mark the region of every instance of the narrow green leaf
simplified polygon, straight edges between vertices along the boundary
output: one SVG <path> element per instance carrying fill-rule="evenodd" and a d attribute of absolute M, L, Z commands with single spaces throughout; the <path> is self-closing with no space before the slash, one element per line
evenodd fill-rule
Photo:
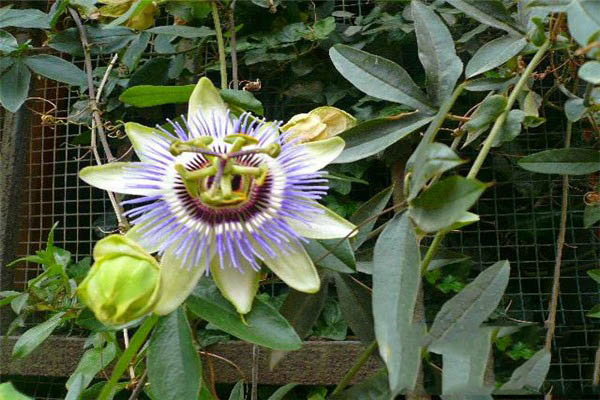
<path fill-rule="evenodd" d="M 122 58 L 121 61 L 127 67 L 129 71 L 133 71 L 138 64 L 143 52 L 147 48 L 151 35 L 147 32 L 140 32 L 137 36 L 129 45 Z"/>
<path fill-rule="evenodd" d="M 528 360 L 516 369 L 511 376 L 508 382 L 501 386 L 497 393 L 500 394 L 531 394 L 532 392 L 538 392 L 544 382 L 550 366 L 551 357 L 551 353 L 545 349 L 541 349 Z"/>
<path fill-rule="evenodd" d="M 123 48 L 136 38 L 136 34 L 130 29 L 122 26 L 110 28 L 91 26 L 85 26 L 90 44 L 90 51 L 91 55 L 107 54 L 116 52 Z M 81 43 L 78 29 L 73 27 L 52 35 L 48 45 L 55 50 L 77 56 L 83 56 L 83 49 Z"/>
<path fill-rule="evenodd" d="M 600 221 L 600 205 L 586 205 L 584 212 L 583 222 L 585 228 L 589 228 L 599 221 Z"/>
<path fill-rule="evenodd" d="M 158 34 L 162 34 L 181 37 L 190 39 L 197 38 L 206 37 L 215 35 L 215 31 L 205 26 L 197 27 L 193 27 L 182 25 L 169 25 L 168 26 L 164 26 L 154 27 L 145 31 L 148 32 Z"/>
<path fill-rule="evenodd" d="M 268 399 L 269 400 L 283 400 L 285 396 L 295 388 L 299 384 L 295 383 L 290 383 L 281 387 L 274 392 Z"/>
<path fill-rule="evenodd" d="M 485 24 L 505 31 L 514 35 L 519 35 L 521 32 L 514 27 L 514 21 L 500 0 L 487 0 L 483 1 L 479 0 L 446 0 L 446 2 L 478 21 Z"/>
<path fill-rule="evenodd" d="M 218 327 L 220 329 L 240 339 L 274 349 L 283 350 L 298 350 L 301 346 L 301 341 L 297 334 L 286 319 L 279 314 L 274 308 L 258 298 L 256 298 L 251 311 L 244 316 L 245 322 L 229 302 L 221 295 L 210 279 L 201 279 L 197 287 L 188 298 L 187 303 L 193 313 Z"/>
<path fill-rule="evenodd" d="M 139 86 L 128 87 L 119 97 L 119 101 L 140 108 L 166 104 L 187 103 L 196 85 L 171 86 L 137 85 Z"/>
<path fill-rule="evenodd" d="M 13 347 L 12 354 L 13 359 L 23 358 L 27 356 L 40 345 L 43 341 L 47 339 L 57 326 L 61 323 L 64 313 L 61 312 L 56 314 L 46 321 L 27 330 L 21 335 Z"/>
<path fill-rule="evenodd" d="M 433 113 L 434 111 L 427 98 L 405 70 L 397 64 L 384 58 L 341 44 L 337 44 L 330 49 L 329 54 L 337 70 L 349 81 L 360 90 L 369 95 L 385 100 L 407 105 L 426 113 Z"/>
<path fill-rule="evenodd" d="M 485 184 L 475 179 L 469 179 L 458 176 L 452 176 L 437 182 L 430 187 L 410 202 L 410 215 L 418 226 L 426 232 L 435 232 L 447 228 L 464 216 L 466 211 L 473 205 L 488 186 Z"/>
<path fill-rule="evenodd" d="M 0 104 L 9 111 L 15 113 L 25 101 L 28 95 L 31 76 L 30 72 L 26 65 L 21 60 L 17 60 L 0 78 Z"/>
<path fill-rule="evenodd" d="M 524 111 L 517 109 L 515 109 L 510 111 L 500 131 L 492 144 L 493 147 L 497 147 L 501 145 L 506 142 L 509 142 L 513 140 L 520 134 L 522 129 L 522 125 L 525 119 L 526 115 Z"/>
<path fill-rule="evenodd" d="M 9 69 L 14 63 L 15 62 L 15 58 L 11 57 L 1 57 L 0 55 L 0 78 L 4 72 L 5 71 Z"/>
<path fill-rule="evenodd" d="M 600 85 L 600 61 L 588 61 L 579 68 L 578 72 L 578 76 L 582 79 L 592 84 L 596 85 Z"/>
<path fill-rule="evenodd" d="M 587 272 L 588 276 L 589 276 L 593 279 L 599 284 L 600 284 L 600 269 L 594 269 L 592 270 L 588 270 Z"/>
<path fill-rule="evenodd" d="M 35 55 L 24 58 L 24 63 L 36 73 L 50 79 L 60 82 L 75 86 L 81 86 L 86 85 L 87 81 L 86 73 L 73 64 L 61 58 L 50 55 Z"/>
<path fill-rule="evenodd" d="M 244 385 L 244 381 L 240 379 L 235 385 L 230 393 L 229 400 L 245 400 Z"/>
<path fill-rule="evenodd" d="M 468 133 L 463 148 L 467 146 L 479 137 L 482 133 L 486 131 L 492 122 L 494 122 L 501 113 L 505 110 L 507 103 L 507 98 L 502 95 L 493 95 L 486 98 L 473 114 L 468 122 L 464 126 Z"/>
<path fill-rule="evenodd" d="M 147 358 L 148 378 L 153 394 L 162 399 L 176 400 L 187 399 L 196 399 L 200 391 L 200 385 L 202 378 L 201 362 L 193 342 L 192 332 L 183 307 L 179 308 L 159 320 L 150 339 Z"/>
<path fill-rule="evenodd" d="M 327 282 L 322 282 L 320 290 L 314 294 L 310 294 L 301 292 L 291 289 L 279 311 L 284 318 L 288 321 L 301 339 L 306 338 L 311 332 L 314 325 L 318 319 L 324 306 L 328 291 L 328 286 Z M 272 371 L 278 363 L 284 358 L 287 352 L 279 350 L 272 350 L 269 355 L 269 367 Z"/>
<path fill-rule="evenodd" d="M 339 245 L 340 239 L 320 240 L 312 239 L 302 245 L 318 266 L 342 273 L 355 273 L 356 263 L 353 250 L 348 239 L 343 240 Z"/>
<path fill-rule="evenodd" d="M 26 396 L 21 393 L 13 386 L 11 382 L 0 383 L 0 399 L 11 400 L 34 400 L 30 397 Z"/>
<path fill-rule="evenodd" d="M 454 42 L 448 29 L 441 19 L 433 10 L 417 0 L 412 0 L 412 14 L 415 24 L 415 30 L 418 46 L 418 56 L 426 72 L 428 93 L 434 104 L 438 106 L 453 92 L 455 85 L 463 70 L 463 63 L 456 54 Z"/>
<path fill-rule="evenodd" d="M 366 241 L 369 234 L 373 229 L 377 221 L 374 217 L 381 213 L 390 200 L 394 189 L 390 187 L 380 192 L 363 204 L 360 207 L 348 220 L 358 226 L 363 223 L 358 232 L 351 240 L 352 249 L 356 250 Z M 371 218 L 374 218 L 369 222 L 364 222 Z"/>
<path fill-rule="evenodd" d="M 410 191 L 408 199 L 409 201 L 415 198 L 428 181 L 435 176 L 440 175 L 453 168 L 466 162 L 466 160 L 461 159 L 452 149 L 445 144 L 434 142 L 426 146 L 422 155 L 413 168 L 413 174 L 410 179 Z"/>
<path fill-rule="evenodd" d="M 334 275 L 339 301 L 339 305 L 344 318 L 352 330 L 363 343 L 371 343 L 375 338 L 371 296 L 371 291 L 363 285 L 361 285 L 347 275 L 343 274 L 334 273 Z"/>
<path fill-rule="evenodd" d="M 333 163 L 347 163 L 362 159 L 375 154 L 385 149 L 430 122 L 434 118 L 420 113 L 412 113 L 397 119 L 393 117 L 373 119 L 359 124 L 354 127 L 343 132 L 340 136 L 345 141 L 346 145 L 343 151 Z"/>
<path fill-rule="evenodd" d="M 5 9 L 0 16 L 0 28 L 9 27 L 44 29 L 50 29 L 49 20 L 48 15 L 39 10 L 33 9 Z"/>
<path fill-rule="evenodd" d="M 389 371 L 389 383 L 393 395 L 414 389 L 416 383 L 421 361 L 421 344 L 426 328 L 423 322 L 414 322 L 413 318 L 421 281 L 419 268 L 420 262 L 420 255 L 414 230 L 406 212 L 395 216 L 388 224 L 377 240 L 374 253 L 373 290 L 373 311 L 376 337 L 379 345 L 379 352 Z"/>
<path fill-rule="evenodd" d="M 84 353 L 73 373 L 66 382 L 66 386 L 68 390 L 67 398 L 78 399 L 80 394 L 83 392 L 101 370 L 107 367 L 115 357 L 117 353 L 117 349 L 114 342 L 107 342 L 105 346 L 89 349 Z"/>
<path fill-rule="evenodd" d="M 135 71 L 129 80 L 128 84 L 128 88 L 145 85 L 164 85 L 168 80 L 169 59 L 164 57 L 151 58 Z"/>
<path fill-rule="evenodd" d="M 18 44 L 17 40 L 13 35 L 6 31 L 0 29 L 0 53 L 10 53 L 18 49 Z"/>
<path fill-rule="evenodd" d="M 478 49 L 466 66 L 465 73 L 466 77 L 470 78 L 474 76 L 493 69 L 503 64 L 521 52 L 527 44 L 527 38 L 519 36 L 511 36 L 507 35 L 488 42 Z"/>
<path fill-rule="evenodd" d="M 510 273 L 509 263 L 505 260 L 496 263 L 482 272 L 461 291 L 445 303 L 436 316 L 423 345 L 429 346 L 430 350 L 437 352 L 442 349 L 444 345 L 463 341 L 462 340 L 472 331 L 478 328 L 497 307 L 507 286 Z"/>
<path fill-rule="evenodd" d="M 255 114 L 259 115 L 263 115 L 264 111 L 262 103 L 258 100 L 255 97 L 252 93 L 248 91 L 228 89 L 221 89 L 220 94 L 223 100 L 231 106 L 236 106 L 240 108 L 245 111 L 249 111 Z"/>
<path fill-rule="evenodd" d="M 518 163 L 521 168 L 533 172 L 549 174 L 572 175 L 585 175 L 600 171 L 600 152 L 596 150 L 577 148 L 565 148 L 561 149 L 553 149 L 540 152 L 523 157 Z"/>

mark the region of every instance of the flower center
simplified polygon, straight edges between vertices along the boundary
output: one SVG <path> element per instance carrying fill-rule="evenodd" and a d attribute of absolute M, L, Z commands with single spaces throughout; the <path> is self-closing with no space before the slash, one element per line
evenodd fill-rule
<path fill-rule="evenodd" d="M 199 200 L 204 204 L 215 207 L 224 207 L 236 205 L 247 201 L 253 186 L 262 186 L 269 172 L 267 165 L 251 166 L 243 165 L 239 160 L 244 156 L 256 154 L 265 154 L 273 158 L 279 155 L 281 148 L 279 144 L 275 142 L 265 147 L 254 147 L 258 142 L 257 138 L 241 133 L 227 135 L 223 141 L 231 145 L 228 152 L 217 152 L 208 147 L 214 139 L 208 136 L 203 136 L 187 141 L 176 141 L 172 143 L 169 150 L 175 157 L 185 152 L 201 153 L 210 163 L 199 169 L 192 171 L 187 170 L 185 166 L 179 163 L 175 164 L 175 168 L 181 177 L 187 191 L 190 196 Z M 247 146 L 253 146 L 250 150 Z"/>

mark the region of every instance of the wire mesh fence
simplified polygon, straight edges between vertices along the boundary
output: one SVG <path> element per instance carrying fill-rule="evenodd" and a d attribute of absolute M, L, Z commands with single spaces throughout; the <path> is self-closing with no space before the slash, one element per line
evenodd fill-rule
<path fill-rule="evenodd" d="M 481 221 L 447 237 L 447 248 L 465 253 L 482 269 L 501 259 L 508 259 L 511 263 L 511 277 L 505 298 L 507 314 L 514 319 L 534 322 L 541 326 L 546 318 L 551 289 L 560 215 L 561 181 L 558 176 L 527 173 L 515 164 L 519 156 L 562 146 L 564 133 L 564 121 L 549 120 L 548 124 L 524 132 L 511 144 L 492 152 L 480 174 L 481 181 L 496 183 L 484 193 L 472 211 L 480 215 Z M 42 116 L 49 115 L 59 122 L 68 115 L 79 95 L 64 85 L 49 80 L 39 80 L 28 106 L 33 110 L 22 210 L 18 218 L 19 232 L 18 256 L 28 255 L 43 247 L 52 226 L 56 221 L 55 244 L 70 251 L 76 259 L 91 255 L 93 244 L 115 225 L 110 202 L 103 191 L 90 187 L 77 178 L 79 169 L 94 163 L 89 147 L 75 144 L 88 128 L 72 124 L 50 123 Z M 600 231 L 583 227 L 583 197 L 592 183 L 582 179 L 571 179 L 566 241 L 562 265 L 561 288 L 551 367 L 546 388 L 566 395 L 592 393 L 591 380 L 594 364 L 594 356 L 600 340 L 600 322 L 585 315 L 600 299 L 597 284 L 586 275 L 586 270 L 600 267 Z M 9 377 L 23 390 L 39 399 L 57 399 L 64 395 L 64 381 L 41 377 Z M 257 96 L 264 102 L 267 116 L 282 119 L 289 118 L 302 104 L 295 103 L 293 109 L 267 89 Z M 23 262 L 16 267 L 14 287 L 21 288 L 41 271 L 39 265 Z M 371 6 L 372 2 L 339 0 L 336 7 L 360 15 Z M 96 58 L 95 65 L 106 65 L 108 58 Z M 350 17 L 344 15 L 338 19 L 347 23 Z M 576 127 L 575 133 L 581 140 L 582 132 Z M 541 86 L 541 95 L 549 88 Z M 250 74 L 247 79 L 259 78 Z M 306 111 L 314 104 L 306 104 Z"/>

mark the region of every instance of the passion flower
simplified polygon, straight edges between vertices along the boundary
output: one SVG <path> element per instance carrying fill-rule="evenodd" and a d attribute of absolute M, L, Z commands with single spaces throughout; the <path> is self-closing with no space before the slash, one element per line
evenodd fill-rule
<path fill-rule="evenodd" d="M 135 226 L 126 235 L 150 251 L 161 254 L 161 295 L 155 311 L 160 314 L 170 313 L 189 295 L 204 271 L 210 270 L 219 289 L 241 314 L 249 312 L 258 287 L 259 273 L 262 262 L 293 289 L 310 293 L 318 291 L 320 283 L 314 264 L 302 245 L 304 238 L 328 239 L 344 237 L 353 231 L 353 225 L 317 202 L 327 191 L 327 182 L 320 170 L 339 155 L 344 146 L 344 140 L 337 138 L 302 144 L 279 135 L 279 124 L 259 120 L 247 113 L 234 117 L 227 109 L 217 90 L 207 78 L 201 78 L 190 99 L 188 114 L 181 122 L 170 122 L 172 133 L 160 127 L 150 128 L 134 123 L 126 123 L 125 128 L 140 162 L 118 162 L 86 168 L 80 171 L 80 177 L 89 184 L 103 189 L 141 197 L 122 202 L 127 206 L 134 206 L 127 213 Z"/>

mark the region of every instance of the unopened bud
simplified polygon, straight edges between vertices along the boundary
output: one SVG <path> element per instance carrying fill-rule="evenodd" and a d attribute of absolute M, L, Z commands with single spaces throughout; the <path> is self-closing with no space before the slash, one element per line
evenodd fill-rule
<path fill-rule="evenodd" d="M 345 112 L 337 108 L 329 106 L 325 106 L 314 109 L 308 113 L 295 115 L 286 124 L 281 127 L 282 131 L 290 131 L 290 139 L 300 138 L 300 142 L 312 142 L 333 137 L 356 125 L 356 118 Z"/>

